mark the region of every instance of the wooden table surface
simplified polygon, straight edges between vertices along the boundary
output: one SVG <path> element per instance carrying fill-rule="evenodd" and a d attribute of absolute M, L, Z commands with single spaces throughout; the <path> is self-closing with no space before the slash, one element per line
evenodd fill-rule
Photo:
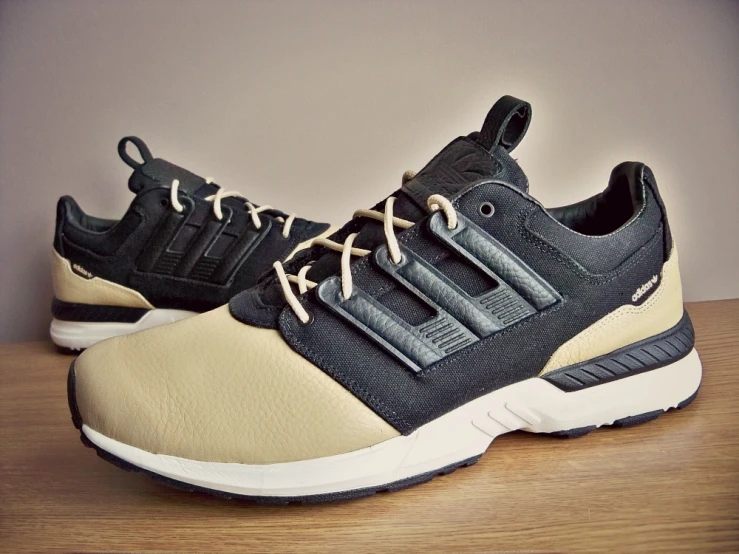
<path fill-rule="evenodd" d="M 91 449 L 84 448 L 71 422 L 66 399 L 66 374 L 72 357 L 58 353 L 46 342 L 0 345 L 0 550 L 195 551 L 381 550 L 394 551 L 562 551 L 580 550 L 739 551 L 739 300 L 688 304 L 696 329 L 698 349 L 705 369 L 701 393 L 688 409 L 669 412 L 653 422 L 626 429 L 602 429 L 578 439 L 559 439 L 516 432 L 497 439 L 478 464 L 411 489 L 343 503 L 304 506 L 266 507 L 170 489 L 141 474 L 127 473 L 98 458 Z"/>

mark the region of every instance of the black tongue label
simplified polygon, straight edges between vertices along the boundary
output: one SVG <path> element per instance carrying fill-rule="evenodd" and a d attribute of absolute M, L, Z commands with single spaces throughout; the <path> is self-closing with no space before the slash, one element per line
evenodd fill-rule
<path fill-rule="evenodd" d="M 156 158 L 149 161 L 143 164 L 134 171 L 129 181 L 129 188 L 135 192 L 147 187 L 169 187 L 175 179 L 179 181 L 179 189 L 186 193 L 191 194 L 205 184 L 205 179 L 165 160 Z"/>
<path fill-rule="evenodd" d="M 456 139 L 445 148 L 417 175 L 408 181 L 404 179 L 403 189 L 416 203 L 425 209 L 427 198 L 433 194 L 442 194 L 448 197 L 453 197 L 474 181 L 487 178 L 496 178 L 511 184 L 524 191 L 528 191 L 528 182 L 525 175 L 514 159 L 508 154 L 518 145 L 525 135 L 531 119 L 531 107 L 529 103 L 512 96 L 503 96 L 493 106 L 487 115 L 480 132 Z"/>
<path fill-rule="evenodd" d="M 465 137 L 460 137 L 448 145 L 435 157 L 412 179 L 404 184 L 403 189 L 417 204 L 425 209 L 428 197 L 434 194 L 441 194 L 447 197 L 454 196 L 472 182 L 487 178 L 493 178 L 499 175 L 503 168 L 501 162 L 474 141 Z"/>
<path fill-rule="evenodd" d="M 146 143 L 138 137 L 132 136 L 126 136 L 119 141 L 118 150 L 121 159 L 134 170 L 129 180 L 129 189 L 137 193 L 145 188 L 156 187 L 170 187 L 174 180 L 179 180 L 179 189 L 188 194 L 192 194 L 205 183 L 205 179 L 165 160 L 153 157 Z M 133 145 L 138 152 L 138 157 L 143 161 L 139 161 L 128 153 L 129 145 Z"/>

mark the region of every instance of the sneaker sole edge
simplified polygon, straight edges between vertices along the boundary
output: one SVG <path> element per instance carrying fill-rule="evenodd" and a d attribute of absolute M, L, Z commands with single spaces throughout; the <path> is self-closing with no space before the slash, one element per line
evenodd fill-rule
<path fill-rule="evenodd" d="M 69 402 L 75 426 L 81 430 L 83 443 L 95 449 L 101 457 L 124 469 L 143 472 L 166 484 L 190 491 L 208 492 L 221 497 L 236 498 L 271 504 L 328 502 L 369 496 L 378 492 L 397 490 L 418 484 L 476 462 L 498 435 L 517 430 L 570 437 L 581 436 L 601 426 L 629 426 L 651 421 L 669 409 L 686 407 L 695 397 L 701 382 L 702 368 L 696 351 L 692 350 L 687 356 L 669 365 L 623 379 L 573 392 L 564 392 L 545 380 L 537 377 L 508 386 L 474 400 L 423 426 L 407 436 L 400 436 L 362 450 L 313 460 L 263 465 L 250 465 L 234 463 L 203 462 L 152 453 L 118 442 L 95 431 L 84 424 L 77 409 L 74 387 L 74 366 L 70 367 Z"/>
<path fill-rule="evenodd" d="M 154 309 L 147 311 L 137 322 L 91 322 L 69 321 L 53 318 L 50 327 L 50 336 L 55 345 L 62 349 L 70 351 L 78 351 L 86 349 L 103 340 L 140 331 L 181 320 L 197 314 L 191 311 L 171 309 Z"/>

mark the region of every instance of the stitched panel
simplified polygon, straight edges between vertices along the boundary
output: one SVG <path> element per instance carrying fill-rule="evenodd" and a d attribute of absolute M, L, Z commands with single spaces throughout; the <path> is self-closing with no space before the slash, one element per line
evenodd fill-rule
<path fill-rule="evenodd" d="M 414 326 L 357 286 L 349 299 L 342 298 L 340 278 L 334 277 L 323 283 L 317 289 L 317 297 L 333 311 L 346 319 L 395 356 L 414 372 L 419 372 L 447 356 L 536 312 L 518 293 L 501 281 L 497 288 L 474 297 L 465 292 L 447 276 L 439 272 L 428 262 L 407 247 L 400 245 L 401 259 L 396 265 L 390 258 L 388 248 L 384 245 L 375 250 L 372 259 L 375 264 L 436 312 L 436 316 L 418 326 Z M 500 248 L 498 265 L 508 267 L 508 274 L 534 273 L 527 269 L 511 269 L 516 261 L 503 260 L 507 253 Z M 541 286 L 540 290 L 549 291 Z"/>
<path fill-rule="evenodd" d="M 187 277 L 215 241 L 220 232 L 225 228 L 228 222 L 209 221 L 204 224 L 195 238 L 185 252 L 174 273 L 177 277 Z"/>
<path fill-rule="evenodd" d="M 650 296 L 639 305 L 626 304 L 611 312 L 583 330 L 559 347 L 551 357 L 542 371 L 542 374 L 567 366 L 591 359 L 665 331 L 676 324 L 683 315 L 682 290 L 676 249 L 673 246 L 673 253 L 662 268 L 660 285 L 650 291 Z"/>
<path fill-rule="evenodd" d="M 440 308 L 436 317 L 417 328 L 407 323 L 362 290 L 355 287 L 351 297 L 345 300 L 342 295 L 340 278 L 332 277 L 322 283 L 317 289 L 317 296 L 331 310 L 347 319 L 362 331 L 366 333 L 397 357 L 411 369 L 418 372 L 447 355 L 478 339 L 459 322 Z"/>
<path fill-rule="evenodd" d="M 75 363 L 77 403 L 83 422 L 91 428 L 115 440 L 151 452 L 203 461 L 250 464 L 270 464 L 330 456 L 368 447 L 398 435 L 396 431 L 347 390 L 289 347 L 277 331 L 245 326 L 230 316 L 227 305 L 208 313 L 156 328 L 103 341 L 82 353 Z M 192 348 L 192 344 L 209 344 L 213 348 Z"/>
<path fill-rule="evenodd" d="M 121 306 L 137 308 L 152 309 L 155 307 L 137 291 L 95 276 L 88 278 L 82 277 L 73 271 L 70 261 L 60 256 L 56 251 L 52 249 L 52 279 L 55 297 L 62 301 L 74 303 Z"/>
<path fill-rule="evenodd" d="M 297 351 L 323 369 L 404 434 L 481 395 L 521 380 L 536 377 L 558 347 L 600 319 L 630 302 L 636 290 L 660 271 L 664 262 L 662 232 L 659 226 L 645 231 L 628 259 L 614 271 L 600 275 L 591 274 L 566 255 L 529 232 L 522 224 L 530 213 L 544 209 L 521 191 L 501 183 L 479 183 L 453 202 L 459 212 L 508 249 L 555 289 L 562 299 L 544 310 L 537 312 L 459 350 L 419 372 L 408 371 L 408 367 L 371 337 L 319 301 L 313 293 L 301 296 L 300 301 L 313 318 L 312 324 L 303 325 L 289 308 L 282 310 L 280 328 L 287 342 Z M 399 243 L 418 253 L 423 247 L 428 224 L 427 220 L 398 235 Z M 379 274 L 374 263 L 366 257 L 351 264 L 355 283 L 367 281 L 370 274 Z M 479 213 L 481 202 L 491 202 L 495 207 L 494 217 L 486 218 Z"/>
<path fill-rule="evenodd" d="M 245 230 L 232 248 L 228 255 L 224 258 L 218 268 L 212 276 L 212 281 L 216 283 L 225 283 L 230 279 L 234 272 L 236 272 L 265 237 L 269 234 L 272 224 L 270 220 L 267 220 L 260 230 L 249 228 Z"/>
<path fill-rule="evenodd" d="M 450 231 L 442 214 L 438 213 L 432 216 L 429 223 L 431 230 L 444 242 L 480 268 L 488 272 L 500 283 L 516 292 L 536 309 L 541 310 L 553 304 L 560 298 L 557 292 L 542 279 L 512 252 L 469 220 L 459 215 L 457 228 Z"/>
<path fill-rule="evenodd" d="M 686 312 L 678 325 L 665 332 L 587 362 L 563 368 L 548 373 L 542 377 L 565 392 L 570 392 L 587 388 L 662 367 L 677 361 L 689 354 L 695 343 L 695 334 L 689 317 Z"/>
<path fill-rule="evenodd" d="M 402 259 L 398 264 L 394 264 L 390 258 L 386 246 L 382 246 L 374 252 L 374 261 L 391 276 L 405 285 L 427 302 L 441 308 L 480 337 L 487 335 L 502 327 L 498 318 L 489 313 L 482 310 L 477 302 L 449 279 L 437 272 L 429 265 L 407 248 L 401 247 Z"/>

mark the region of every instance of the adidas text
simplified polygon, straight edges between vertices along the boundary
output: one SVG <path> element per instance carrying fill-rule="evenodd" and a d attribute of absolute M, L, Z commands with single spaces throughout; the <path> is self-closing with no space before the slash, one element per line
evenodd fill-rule
<path fill-rule="evenodd" d="M 654 275 L 648 282 L 638 288 L 632 297 L 632 301 L 635 302 L 637 301 L 645 294 L 650 290 L 651 290 L 658 280 L 658 276 Z"/>

